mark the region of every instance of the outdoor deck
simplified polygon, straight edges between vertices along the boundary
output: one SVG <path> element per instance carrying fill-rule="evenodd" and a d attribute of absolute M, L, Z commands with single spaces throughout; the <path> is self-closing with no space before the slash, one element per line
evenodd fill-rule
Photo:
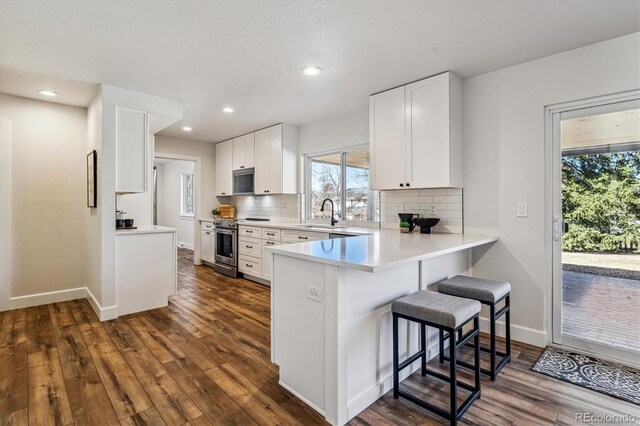
<path fill-rule="evenodd" d="M 578 272 L 563 271 L 563 319 L 562 328 L 563 334 L 574 337 L 635 351 L 640 352 L 640 281 L 631 279 L 618 278 Z"/>

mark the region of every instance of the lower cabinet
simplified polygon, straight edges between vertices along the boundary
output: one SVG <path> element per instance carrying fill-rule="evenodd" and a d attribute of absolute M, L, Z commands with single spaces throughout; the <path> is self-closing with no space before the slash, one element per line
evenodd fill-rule
<path fill-rule="evenodd" d="M 238 262 L 238 271 L 243 273 L 247 279 L 257 278 L 263 281 L 271 281 L 272 275 L 272 256 L 266 249 L 270 246 L 319 240 L 328 239 L 330 234 L 324 233 L 275 228 L 269 227 L 261 228 L 253 226 L 245 226 L 241 225 L 239 228 L 239 238 L 238 249 L 239 253 Z"/>
<path fill-rule="evenodd" d="M 202 233 L 201 236 L 201 240 L 200 259 L 212 263 L 213 263 L 215 259 L 215 238 L 214 227 L 213 222 L 209 222 L 203 221 L 201 224 Z"/>

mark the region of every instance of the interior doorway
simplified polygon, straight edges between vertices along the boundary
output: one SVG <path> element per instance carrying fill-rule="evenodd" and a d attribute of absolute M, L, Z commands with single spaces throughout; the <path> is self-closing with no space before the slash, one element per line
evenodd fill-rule
<path fill-rule="evenodd" d="M 549 108 L 552 145 L 552 300 L 552 340 L 554 344 L 635 365 L 640 364 L 640 96 L 636 92 L 585 103 Z"/>
<path fill-rule="evenodd" d="M 177 229 L 177 248 L 179 257 L 186 257 L 196 264 L 200 264 L 200 236 L 201 200 L 201 159 L 196 157 L 156 152 L 154 156 L 153 185 L 153 224 Z"/>

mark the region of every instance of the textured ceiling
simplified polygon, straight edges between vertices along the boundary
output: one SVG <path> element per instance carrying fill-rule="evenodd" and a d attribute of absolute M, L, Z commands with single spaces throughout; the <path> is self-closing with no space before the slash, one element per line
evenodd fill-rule
<path fill-rule="evenodd" d="M 16 86 L 12 93 L 37 98 L 23 75 L 36 76 L 37 85 L 44 85 L 51 76 L 51 89 L 60 92 L 59 102 L 76 103 L 91 86 L 57 88 L 56 82 L 102 83 L 185 101 L 185 118 L 162 134 L 208 141 L 218 141 L 282 121 L 299 125 L 366 107 L 368 94 L 450 69 L 465 78 L 567 50 L 640 31 L 640 1 L 528 1 L 304 1 L 296 2 L 256 1 L 0 1 L 0 91 Z M 308 64 L 320 66 L 325 72 L 314 79 L 302 74 L 299 69 Z M 220 111 L 227 104 L 236 108 L 232 115 Z M 180 130 L 185 124 L 195 129 L 187 134 Z"/>

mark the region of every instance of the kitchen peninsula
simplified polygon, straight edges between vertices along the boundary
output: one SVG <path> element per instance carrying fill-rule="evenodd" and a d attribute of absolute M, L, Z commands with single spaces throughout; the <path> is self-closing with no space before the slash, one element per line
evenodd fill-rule
<path fill-rule="evenodd" d="M 324 416 L 330 424 L 344 424 L 392 388 L 392 361 L 391 302 L 399 297 L 427 287 L 451 276 L 471 272 L 471 248 L 493 244 L 497 237 L 459 234 L 401 234 L 396 230 L 380 229 L 366 235 L 269 247 L 273 260 L 271 304 L 272 326 L 272 361 L 280 367 L 280 383 Z M 401 321 L 400 345 L 402 357 L 416 351 L 419 343 L 417 326 Z M 437 353 L 437 341 L 432 333 L 428 339 L 429 359 Z M 408 370 L 401 380 L 417 368 L 418 361 Z"/>

